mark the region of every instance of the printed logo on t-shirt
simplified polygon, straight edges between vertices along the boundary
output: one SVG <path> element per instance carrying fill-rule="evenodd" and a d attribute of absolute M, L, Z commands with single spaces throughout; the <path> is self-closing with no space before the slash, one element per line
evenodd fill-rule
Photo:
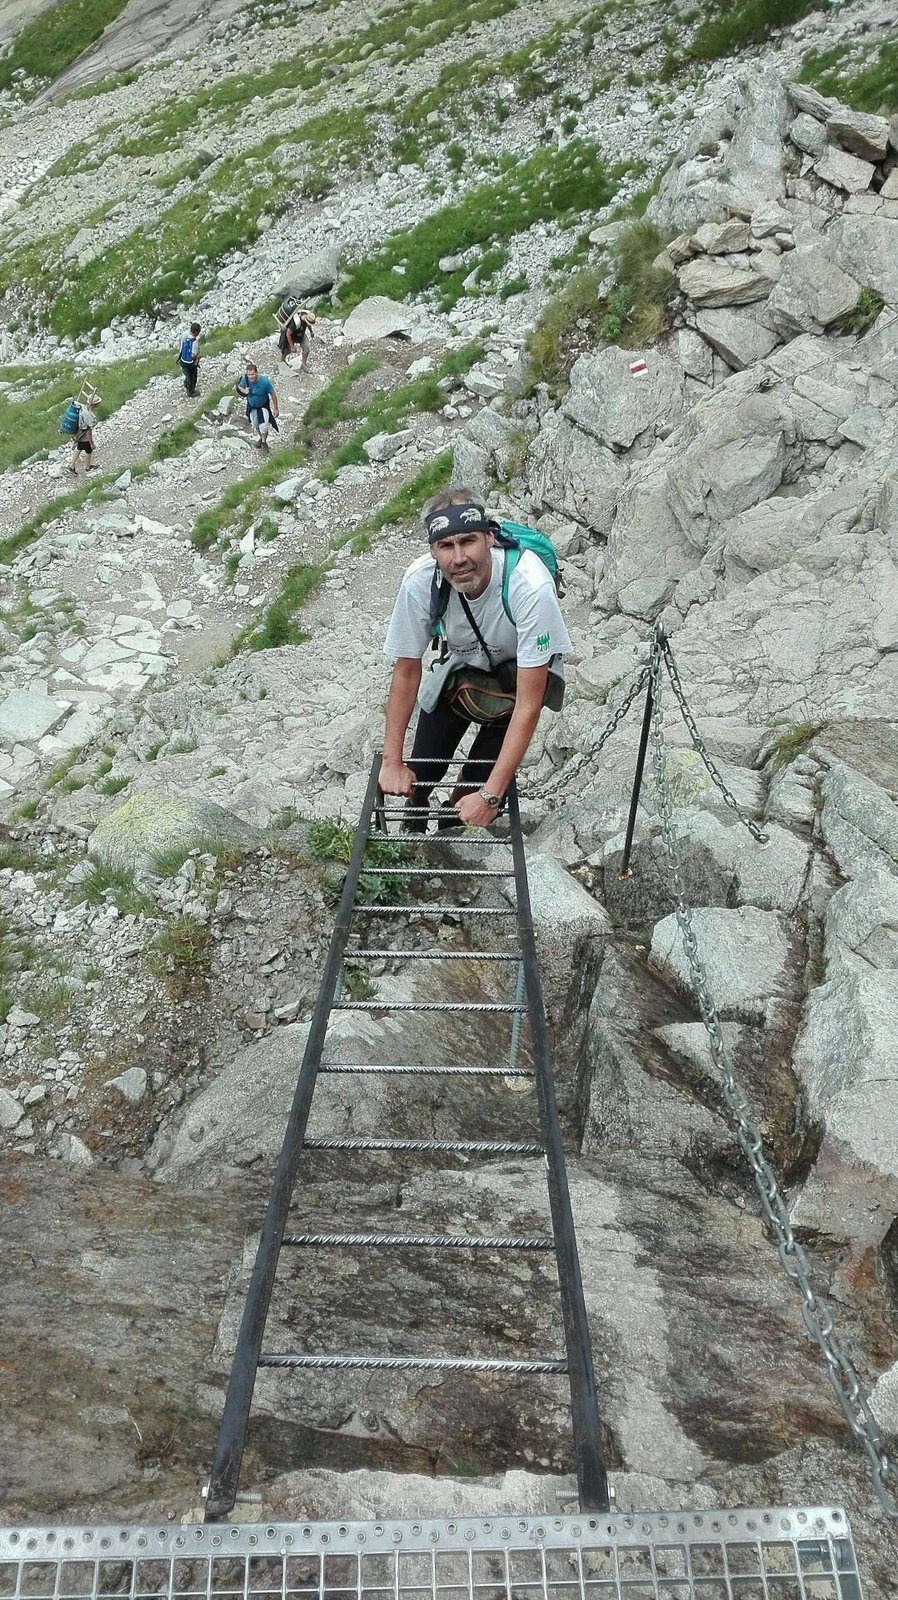
<path fill-rule="evenodd" d="M 538 651 L 543 652 L 549 649 L 551 634 L 547 632 L 537 636 L 535 643 Z"/>

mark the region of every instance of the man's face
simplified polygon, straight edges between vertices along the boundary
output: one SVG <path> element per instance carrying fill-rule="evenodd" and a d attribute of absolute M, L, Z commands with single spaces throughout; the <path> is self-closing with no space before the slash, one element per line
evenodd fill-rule
<path fill-rule="evenodd" d="M 254 366 L 247 365 L 246 370 L 246 377 L 254 382 L 258 375 L 258 369 Z"/>
<path fill-rule="evenodd" d="M 493 543 L 493 534 L 480 531 L 465 531 L 434 541 L 431 548 L 442 573 L 459 593 L 475 598 L 479 597 L 487 587 L 492 573 L 491 550 Z"/>

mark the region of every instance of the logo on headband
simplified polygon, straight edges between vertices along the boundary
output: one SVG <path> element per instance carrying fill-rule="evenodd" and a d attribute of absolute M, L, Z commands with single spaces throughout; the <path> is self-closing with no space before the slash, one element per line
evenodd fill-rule
<path fill-rule="evenodd" d="M 428 529 L 431 534 L 445 530 L 450 526 L 450 521 L 448 517 L 444 516 L 438 516 L 430 519 L 428 523 Z"/>
<path fill-rule="evenodd" d="M 472 523 L 479 523 L 482 519 L 482 514 L 478 508 L 472 506 L 466 510 L 462 511 L 459 519 L 463 524 L 468 525 Z"/>

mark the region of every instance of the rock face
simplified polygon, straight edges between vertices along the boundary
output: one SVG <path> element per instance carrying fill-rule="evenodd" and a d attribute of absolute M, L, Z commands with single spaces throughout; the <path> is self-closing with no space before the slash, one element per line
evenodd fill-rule
<path fill-rule="evenodd" d="M 6 1374 L 16 1391 L 15 1407 L 4 1406 L 0 1428 L 5 1464 L 5 1515 L 12 1521 L 49 1520 L 79 1502 L 87 1479 L 93 1496 L 112 1505 L 140 1504 L 146 1493 L 146 1468 L 153 1467 L 173 1496 L 193 1500 L 196 1458 L 208 1459 L 212 1431 L 202 1398 L 215 1338 L 221 1292 L 233 1256 L 240 1253 L 245 1228 L 236 1192 L 188 1196 L 94 1169 L 84 1176 L 66 1171 L 59 1162 L 2 1161 L 6 1240 L 2 1272 L 6 1322 Z"/>
<path fill-rule="evenodd" d="M 248 850 L 259 848 L 263 841 L 262 835 L 233 814 L 211 802 L 186 796 L 135 795 L 103 819 L 91 836 L 88 848 L 91 858 L 102 866 L 127 871 L 153 871 L 167 853 L 225 849 Z"/>

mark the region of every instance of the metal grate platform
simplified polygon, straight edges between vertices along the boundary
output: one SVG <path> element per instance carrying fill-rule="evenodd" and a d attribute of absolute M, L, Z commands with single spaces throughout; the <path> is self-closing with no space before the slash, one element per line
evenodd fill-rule
<path fill-rule="evenodd" d="M 137 1526 L 0 1529 L 0 1600 L 92 1600 L 114 1595 L 136 1600 L 325 1600 L 514 1600 L 862 1600 L 852 1539 L 844 1513 L 837 1509 L 809 1508 L 586 1515 L 548 1518 L 497 1517 L 451 1521 Z"/>

